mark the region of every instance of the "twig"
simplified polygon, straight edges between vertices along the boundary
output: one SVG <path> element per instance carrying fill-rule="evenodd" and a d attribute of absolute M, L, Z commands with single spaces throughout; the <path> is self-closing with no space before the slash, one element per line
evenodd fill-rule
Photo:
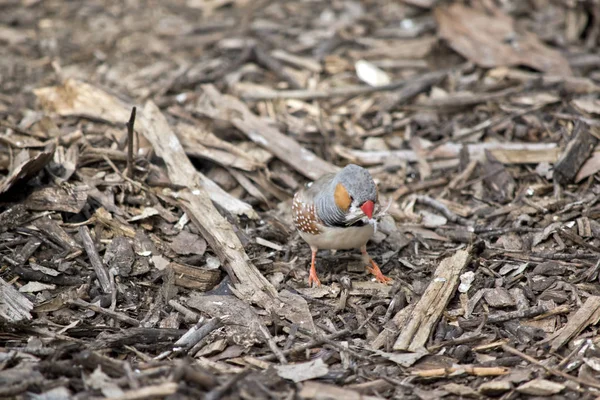
<path fill-rule="evenodd" d="M 282 352 L 284 355 L 295 354 L 302 352 L 306 350 L 322 344 L 329 340 L 333 340 L 344 336 L 350 333 L 350 329 L 344 329 L 339 331 L 328 336 L 314 339 L 307 343 L 300 345 L 298 345 L 290 349 L 284 350 Z M 276 359 L 276 357 L 273 353 L 259 358 L 262 360 L 268 361 L 272 361 Z"/>
<path fill-rule="evenodd" d="M 176 393 L 178 388 L 178 384 L 174 382 L 167 382 L 157 385 L 147 386 L 137 389 L 124 392 L 122 395 L 115 397 L 110 397 L 106 400 L 136 400 L 141 399 L 163 397 L 167 397 Z"/>
<path fill-rule="evenodd" d="M 520 117 L 543 108 L 545 104 L 543 105 L 538 105 L 516 112 L 509 114 L 511 115 L 491 118 L 484 121 L 470 128 L 465 128 L 450 136 L 435 143 L 432 147 L 433 149 L 450 142 L 459 142 L 483 130 L 502 124 L 515 118 Z"/>
<path fill-rule="evenodd" d="M 519 233 L 541 232 L 543 229 L 539 228 L 523 227 L 524 226 L 514 227 L 496 228 L 484 226 L 478 226 L 473 229 L 473 232 L 481 238 L 485 238 L 499 236 L 512 232 Z"/>
<path fill-rule="evenodd" d="M 200 317 L 198 323 L 196 324 L 176 341 L 173 346 L 189 349 L 195 345 L 203 338 L 211 332 L 223 324 L 221 318 L 213 318 L 205 322 L 204 317 Z"/>
<path fill-rule="evenodd" d="M 440 349 L 444 347 L 457 345 L 464 344 L 479 340 L 485 338 L 486 336 L 479 334 L 474 334 L 474 335 L 445 341 L 431 346 L 426 349 L 431 353 L 437 352 Z"/>
<path fill-rule="evenodd" d="M 589 243 L 588 243 L 579 236 L 570 232 L 570 231 L 567 230 L 562 228 L 558 230 L 558 231 L 560 235 L 565 237 L 578 244 L 591 250 L 596 252 L 600 252 L 600 247 L 598 247 Z"/>
<path fill-rule="evenodd" d="M 129 177 L 121 172 L 114 163 L 109 157 L 105 155 L 101 157 L 105 160 L 105 161 L 113 170 L 113 171 L 125 180 L 141 190 L 148 192 L 149 190 L 141 183 L 129 178 Z"/>
<path fill-rule="evenodd" d="M 520 85 L 519 86 L 511 87 L 495 92 L 474 94 L 470 93 L 457 93 L 444 98 L 437 98 L 429 99 L 421 103 L 416 104 L 415 107 L 410 107 L 415 109 L 424 108 L 434 108 L 439 110 L 444 108 L 451 109 L 472 106 L 494 100 L 498 100 L 522 91 L 524 87 Z"/>
<path fill-rule="evenodd" d="M 378 86 L 351 86 L 339 88 L 334 88 L 327 91 L 311 90 L 295 90 L 273 91 L 258 93 L 255 92 L 243 94 L 242 98 L 247 101 L 271 100 L 282 99 L 316 100 L 329 99 L 337 97 L 351 97 L 385 91 L 392 91 L 403 88 L 398 94 L 392 96 L 382 108 L 384 111 L 388 111 L 400 103 L 413 97 L 427 89 L 444 78 L 455 69 L 446 69 L 446 70 L 430 72 L 419 77 L 408 80 L 401 80 Z"/>
<path fill-rule="evenodd" d="M 95 247 L 95 245 L 90 235 L 90 232 L 87 226 L 81 226 L 79 229 L 79 233 L 85 250 L 92 266 L 100 283 L 102 289 L 106 294 L 110 294 L 113 290 L 107 270 L 104 266 L 102 261 Z"/>
<path fill-rule="evenodd" d="M 70 304 L 76 305 L 76 306 L 89 309 L 93 311 L 110 317 L 133 326 L 138 327 L 140 322 L 120 312 L 114 311 L 100 307 L 96 304 L 92 304 L 81 299 L 76 299 L 68 302 Z"/>
<path fill-rule="evenodd" d="M 256 62 L 274 73 L 280 78 L 284 80 L 289 84 L 291 88 L 296 89 L 301 89 L 302 87 L 298 82 L 293 76 L 286 72 L 281 62 L 274 58 L 266 51 L 259 44 L 253 47 L 253 57 Z"/>
<path fill-rule="evenodd" d="M 243 100 L 248 101 L 276 100 L 281 99 L 316 100 L 321 100 L 339 97 L 351 97 L 368 94 L 381 91 L 386 91 L 395 90 L 407 84 L 405 79 L 400 81 L 396 81 L 386 85 L 376 86 L 350 86 L 339 88 L 334 88 L 330 90 L 289 90 L 257 92 L 246 93 L 241 96 Z"/>
<path fill-rule="evenodd" d="M 530 356 L 525 354 L 518 350 L 508 345 L 502 345 L 502 349 L 507 352 L 517 356 L 530 363 L 538 366 L 542 368 L 552 375 L 558 376 L 575 382 L 584 385 L 598 389 L 600 389 L 600 384 L 599 384 L 585 380 L 547 366 L 542 363 L 534 358 Z"/>
<path fill-rule="evenodd" d="M 193 333 L 186 341 L 187 342 L 184 347 L 184 349 L 189 349 L 189 355 L 194 357 L 206 343 L 207 340 L 202 340 L 207 338 L 210 333 L 219 328 L 223 325 L 223 318 L 213 318 L 207 322 L 200 328 Z"/>
<path fill-rule="evenodd" d="M 132 179 L 133 177 L 134 165 L 133 161 L 134 145 L 134 126 L 136 114 L 136 108 L 135 105 L 132 109 L 130 118 L 126 125 L 127 127 L 128 140 L 127 163 L 127 174 L 128 178 Z"/>
<path fill-rule="evenodd" d="M 169 300 L 168 304 L 174 309 L 183 315 L 185 320 L 190 321 L 188 322 L 194 321 L 198 321 L 199 317 L 199 314 L 198 314 L 192 310 L 191 310 L 175 300 Z"/>
<path fill-rule="evenodd" d="M 484 319 L 488 323 L 495 323 L 502 322 L 514 319 L 529 318 L 545 313 L 549 311 L 548 307 L 544 305 L 541 305 L 514 311 L 506 312 L 500 312 L 483 317 L 460 321 L 459 326 L 464 329 L 467 328 L 472 328 L 481 324 Z"/>
<path fill-rule="evenodd" d="M 416 195 L 415 198 L 417 202 L 428 206 L 438 211 L 444 215 L 449 221 L 463 225 L 468 226 L 472 224 L 471 221 L 459 216 L 446 207 L 444 204 L 428 196 L 424 195 Z"/>
<path fill-rule="evenodd" d="M 393 192 L 391 196 L 393 201 L 397 201 L 401 197 L 408 194 L 424 190 L 431 188 L 445 185 L 448 181 L 448 178 L 443 177 L 431 180 L 419 182 L 414 184 L 410 186 L 403 186 Z"/>
<path fill-rule="evenodd" d="M 340 298 L 337 305 L 335 309 L 337 311 L 335 312 L 340 312 L 344 310 L 346 307 L 348 297 L 352 284 L 351 286 L 351 281 L 349 277 L 347 276 L 343 276 L 340 280 L 341 286 L 342 284 L 342 289 L 340 294 Z"/>
<path fill-rule="evenodd" d="M 383 113 L 387 112 L 399 105 L 413 98 L 441 81 L 450 73 L 454 71 L 454 69 L 447 69 L 443 70 L 426 73 L 421 76 L 407 82 L 405 86 L 398 92 L 390 94 L 387 99 L 385 99 L 375 120 L 381 120 Z M 464 69 L 464 65 L 457 69 Z"/>
<path fill-rule="evenodd" d="M 504 367 L 483 367 L 461 366 L 460 367 L 440 368 L 413 371 L 412 374 L 423 378 L 441 377 L 450 375 L 455 376 L 460 373 L 464 373 L 476 376 L 497 376 L 509 374 L 509 369 Z"/>
<path fill-rule="evenodd" d="M 233 386 L 237 382 L 241 380 L 247 376 L 251 371 L 250 369 L 247 369 L 234 376 L 223 384 L 215 388 L 204 396 L 204 400 L 218 400 L 226 394 Z"/>
<path fill-rule="evenodd" d="M 263 334 L 269 347 L 273 353 L 277 358 L 281 364 L 287 364 L 287 360 L 282 352 L 278 347 L 270 333 L 266 327 L 261 323 L 260 325 L 259 323 L 259 328 Z"/>

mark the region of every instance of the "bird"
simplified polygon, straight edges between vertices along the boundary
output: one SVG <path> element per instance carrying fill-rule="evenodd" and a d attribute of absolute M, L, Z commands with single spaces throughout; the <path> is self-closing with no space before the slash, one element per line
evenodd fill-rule
<path fill-rule="evenodd" d="M 374 233 L 374 226 L 373 213 L 378 200 L 378 189 L 370 173 L 364 168 L 354 164 L 349 164 L 336 173 L 326 174 L 296 192 L 292 202 L 292 212 L 293 222 L 303 240 L 309 245 L 312 253 L 308 284 L 312 285 L 321 286 L 315 267 L 316 254 L 319 249 L 329 249 L 334 251 L 342 249 L 352 249 L 359 248 L 368 271 L 374 275 L 377 281 L 387 284 L 391 279 L 383 275 L 379 267 L 368 254 L 366 247 L 368 241 Z"/>

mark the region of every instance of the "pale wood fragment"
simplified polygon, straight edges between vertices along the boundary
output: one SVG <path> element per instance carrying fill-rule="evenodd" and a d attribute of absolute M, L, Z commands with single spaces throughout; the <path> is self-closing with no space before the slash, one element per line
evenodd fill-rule
<path fill-rule="evenodd" d="M 114 397 L 106 398 L 108 400 L 137 400 L 149 398 L 160 398 L 167 397 L 176 393 L 178 389 L 178 382 L 167 382 L 162 384 L 146 386 L 138 389 L 134 389 L 124 392 L 122 395 Z"/>
<path fill-rule="evenodd" d="M 396 313 L 392 320 L 387 322 L 383 330 L 379 334 L 373 341 L 370 346 L 374 351 L 383 347 L 388 343 L 395 341 L 399 332 L 399 328 L 405 325 L 414 309 L 416 303 L 413 303 L 402 309 Z"/>
<path fill-rule="evenodd" d="M 600 319 L 600 296 L 590 296 L 576 313 L 570 317 L 567 323 L 560 331 L 557 337 L 552 340 L 551 349 L 552 353 L 556 351 L 567 343 L 589 325 L 596 324 Z"/>
<path fill-rule="evenodd" d="M 564 390 L 566 386 L 562 384 L 551 381 L 544 379 L 538 378 L 525 383 L 516 388 L 517 392 L 533 396 L 549 396 L 557 394 Z"/>
<path fill-rule="evenodd" d="M 32 318 L 30 312 L 33 308 L 33 303 L 25 296 L 1 278 L 0 279 L 0 320 L 4 320 L 10 322 L 17 322 L 26 319 L 28 320 Z"/>
<path fill-rule="evenodd" d="M 415 351 L 422 348 L 427 341 L 432 330 L 445 309 L 457 286 L 461 272 L 468 263 L 470 256 L 469 250 L 459 250 L 451 257 L 445 259 L 440 263 L 433 276 L 431 282 L 420 300 L 418 301 L 407 322 L 401 329 L 400 334 L 394 345 L 394 350 L 402 350 Z"/>
<path fill-rule="evenodd" d="M 101 89 L 86 83 L 72 79 L 68 79 L 61 86 L 39 88 L 33 91 L 45 110 L 57 113 L 62 116 L 80 116 L 109 122 L 116 125 L 126 123 L 129 119 L 132 106 Z M 211 200 L 219 204 L 225 209 L 235 215 L 245 215 L 251 218 L 257 218 L 257 215 L 250 205 L 230 195 L 203 174 L 196 172 L 196 176 L 199 182 L 209 195 Z M 136 130 L 143 131 L 152 128 L 152 121 L 144 120 L 144 115 L 138 115 L 136 119 Z"/>
<path fill-rule="evenodd" d="M 498 161 L 504 164 L 537 164 L 541 162 L 555 163 L 558 158 L 560 150 L 555 143 L 519 143 L 511 142 L 505 143 L 491 142 L 489 143 L 477 143 L 464 145 L 468 149 L 470 159 L 485 160 L 485 150 L 490 152 Z M 358 164 L 366 166 L 383 164 L 391 160 L 414 162 L 418 161 L 417 154 L 411 150 L 392 150 L 366 151 L 347 148 L 340 145 L 334 145 L 334 151 L 340 156 Z M 425 158 L 429 161 L 444 160 L 458 158 L 463 145 L 459 143 L 448 143 L 430 150 L 425 149 Z"/>
<path fill-rule="evenodd" d="M 175 285 L 191 289 L 202 291 L 207 291 L 214 287 L 219 281 L 221 274 L 218 269 L 208 269 L 172 262 L 168 266 L 172 268 L 175 274 Z"/>
<path fill-rule="evenodd" d="M 274 287 L 258 270 L 250 261 L 241 242 L 228 221 L 221 216 L 213 204 L 206 189 L 206 182 L 202 181 L 200 173 L 194 168 L 164 116 L 153 102 L 148 101 L 141 113 L 144 117 L 139 119 L 140 124 L 146 125 L 142 131 L 155 150 L 156 154 L 164 160 L 170 180 L 177 185 L 186 188 L 177 193 L 180 205 L 195 224 L 218 257 L 232 280 L 235 294 L 244 301 L 255 303 L 268 310 L 284 316 L 308 329 L 314 329 L 313 322 L 304 300 L 299 295 L 292 295 L 279 297 Z"/>
<path fill-rule="evenodd" d="M 246 135 L 249 139 L 268 150 L 281 160 L 305 176 L 311 179 L 316 179 L 327 173 L 336 172 L 339 168 L 320 158 L 312 152 L 303 147 L 291 137 L 283 134 L 265 120 L 252 113 L 246 105 L 236 98 L 229 95 L 222 95 L 213 85 L 203 85 L 204 100 L 197 111 L 209 117 L 227 120 Z"/>
<path fill-rule="evenodd" d="M 111 282 L 107 268 L 104 265 L 100 257 L 90 234 L 89 228 L 86 226 L 81 226 L 79 229 L 79 234 L 90 262 L 96 274 L 96 276 L 104 293 L 109 294 L 113 292 L 113 288 Z"/>
<path fill-rule="evenodd" d="M 157 155 L 163 159 L 167 167 L 169 177 L 174 184 L 187 188 L 177 193 L 181 206 L 186 210 L 188 215 L 199 227 L 203 236 L 217 254 L 230 275 L 236 286 L 250 285 L 255 291 L 256 302 L 268 304 L 276 297 L 276 292 L 273 287 L 250 262 L 240 242 L 231 225 L 217 211 L 207 193 L 202 186 L 200 174 L 189 161 L 180 143 L 157 106 L 151 100 L 145 106 L 142 112 L 144 128 L 143 133 L 152 145 Z"/>
<path fill-rule="evenodd" d="M 225 141 L 203 128 L 185 124 L 177 124 L 176 129 L 177 135 L 188 155 L 207 159 L 226 167 L 236 168 L 247 171 L 253 171 L 265 166 L 249 154 L 233 144 Z"/>

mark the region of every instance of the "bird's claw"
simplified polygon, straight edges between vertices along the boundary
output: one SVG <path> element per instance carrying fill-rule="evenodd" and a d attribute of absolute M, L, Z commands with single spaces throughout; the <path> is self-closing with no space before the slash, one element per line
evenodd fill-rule
<path fill-rule="evenodd" d="M 381 271 L 376 263 L 371 259 L 370 261 L 371 265 L 372 266 L 367 266 L 367 270 L 372 274 L 374 275 L 376 280 L 381 283 L 386 284 L 390 283 L 393 280 L 390 278 L 385 276 Z"/>
<path fill-rule="evenodd" d="M 320 281 L 317 276 L 316 271 L 312 270 L 311 270 L 309 275 L 308 282 L 309 287 L 312 287 L 313 282 L 314 284 L 318 287 L 322 286 L 321 285 Z"/>

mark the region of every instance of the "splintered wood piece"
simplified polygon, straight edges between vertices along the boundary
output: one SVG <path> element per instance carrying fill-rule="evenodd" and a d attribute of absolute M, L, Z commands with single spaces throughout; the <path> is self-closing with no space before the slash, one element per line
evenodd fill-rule
<path fill-rule="evenodd" d="M 458 284 L 459 277 L 463 269 L 468 263 L 471 253 L 467 250 L 459 250 L 451 257 L 445 259 L 440 263 L 435 272 L 431 282 L 421 298 L 417 303 L 406 323 L 401 329 L 400 334 L 393 347 L 394 350 L 406 350 L 414 352 L 423 347 L 427 341 L 432 330 L 437 323 L 454 292 Z"/>
<path fill-rule="evenodd" d="M 87 202 L 89 187 L 85 185 L 79 185 L 74 187 L 58 186 L 41 188 L 34 191 L 28 196 L 24 203 L 27 208 L 31 210 L 42 211 L 59 211 L 77 214 L 81 211 Z"/>
<path fill-rule="evenodd" d="M 405 325 L 414 310 L 416 304 L 412 303 L 398 311 L 395 315 L 392 320 L 386 323 L 385 327 L 373 341 L 370 347 L 375 350 L 377 350 L 383 347 L 388 343 L 392 344 L 391 343 L 396 340 L 399 328 Z"/>
<path fill-rule="evenodd" d="M 25 296 L 1 278 L 0 279 L 0 320 L 4 320 L 10 322 L 17 322 L 26 319 L 28 320 L 32 318 L 30 312 L 33 308 L 33 303 Z"/>
<path fill-rule="evenodd" d="M 260 329 L 261 322 L 258 316 L 252 307 L 246 302 L 231 295 L 224 296 L 218 295 L 205 295 L 195 292 L 187 299 L 186 305 L 191 308 L 198 310 L 214 318 L 219 318 L 223 317 L 223 323 L 228 326 L 229 335 L 233 336 L 237 335 L 246 344 L 250 345 L 262 342 L 262 333 Z"/>
<path fill-rule="evenodd" d="M 54 144 L 47 146 L 45 150 L 40 152 L 31 158 L 29 155 L 29 151 L 25 149 L 18 154 L 15 159 L 16 163 L 9 173 L 0 183 L 0 195 L 5 193 L 10 190 L 13 186 L 19 182 L 28 180 L 44 168 L 52 159 L 55 148 Z"/>
<path fill-rule="evenodd" d="M 100 257 L 90 234 L 89 228 L 86 226 L 81 226 L 79 229 L 79 233 L 85 250 L 88 256 L 91 265 L 96 273 L 97 278 L 100 283 L 102 289 L 106 294 L 112 293 L 113 290 L 108 271 L 105 267 Z"/>
<path fill-rule="evenodd" d="M 106 248 L 103 261 L 109 268 L 113 268 L 117 272 L 119 276 L 129 276 L 132 270 L 133 262 L 134 264 L 136 258 L 132 245 L 128 239 L 122 236 L 114 237 L 111 242 Z"/>
<path fill-rule="evenodd" d="M 557 337 L 552 340 L 551 347 L 552 352 L 556 351 L 577 335 L 588 326 L 596 324 L 600 319 L 600 296 L 590 296 L 576 313 L 570 317 L 567 323 L 559 332 Z"/>
<path fill-rule="evenodd" d="M 273 287 L 250 262 L 241 244 L 230 223 L 221 216 L 211 201 L 201 182 L 200 174 L 194 167 L 186 155 L 180 143 L 157 106 L 152 102 L 148 102 L 142 111 L 143 119 L 143 124 L 150 123 L 142 130 L 146 137 L 152 145 L 157 155 L 163 159 L 167 167 L 169 178 L 176 185 L 187 188 L 179 192 L 180 205 L 186 210 L 188 215 L 196 224 L 204 237 L 222 261 L 236 286 L 250 285 L 261 302 L 268 302 L 277 295 Z"/>
<path fill-rule="evenodd" d="M 298 295 L 290 296 L 286 299 L 280 298 L 272 284 L 265 278 L 251 262 L 231 224 L 219 214 L 206 190 L 206 182 L 202 182 L 200 174 L 193 166 L 184 151 L 179 141 L 171 129 L 166 119 L 155 104 L 149 100 L 141 113 L 144 117 L 139 119 L 141 124 L 148 124 L 144 127 L 143 132 L 158 156 L 162 158 L 166 164 L 170 180 L 174 183 L 185 188 L 178 193 L 179 204 L 198 228 L 203 236 L 217 255 L 233 283 L 236 295 L 245 301 L 259 304 L 263 308 L 270 310 L 293 321 L 297 321 L 300 315 L 296 310 L 303 301 L 306 312 L 300 313 L 303 318 L 301 322 L 306 329 L 315 329 L 305 301 Z M 282 307 L 281 301 L 287 305 Z"/>
<path fill-rule="evenodd" d="M 33 225 L 46 235 L 52 242 L 56 243 L 66 250 L 78 250 L 82 247 L 69 235 L 65 232 L 63 228 L 59 225 L 57 221 L 49 218 L 41 218 L 35 221 L 34 221 Z"/>
<path fill-rule="evenodd" d="M 13 229 L 18 226 L 24 223 L 28 220 L 30 216 L 26 208 L 23 204 L 17 204 L 13 206 L 0 213 L 0 232 L 4 232 L 8 230 Z"/>
<path fill-rule="evenodd" d="M 214 287 L 218 282 L 221 275 L 220 271 L 217 269 L 213 270 L 205 269 L 173 262 L 168 265 L 175 272 L 175 284 L 178 286 L 201 291 L 207 291 Z"/>
<path fill-rule="evenodd" d="M 217 118 L 227 120 L 246 135 L 249 139 L 268 150 L 281 160 L 305 176 L 314 180 L 327 173 L 336 172 L 339 168 L 329 163 L 303 147 L 291 137 L 283 134 L 277 129 L 250 111 L 248 107 L 238 99 L 228 95 L 222 95 L 213 85 L 203 85 L 204 103 L 198 111 L 212 118 Z"/>
<path fill-rule="evenodd" d="M 427 378 L 448 376 L 452 375 L 453 376 L 465 374 L 477 376 L 499 376 L 508 374 L 510 370 L 504 367 L 476 367 L 465 365 L 448 368 L 439 368 L 424 370 L 416 370 L 412 372 L 412 374 L 420 377 Z"/>
<path fill-rule="evenodd" d="M 62 116 L 82 116 L 99 120 L 107 121 L 114 124 L 124 124 L 129 120 L 132 106 L 120 100 L 108 93 L 92 85 L 72 79 L 68 79 L 60 86 L 40 88 L 33 91 L 45 110 L 55 112 Z M 209 195 L 211 200 L 219 204 L 228 211 L 236 215 L 245 215 L 251 218 L 257 218 L 257 215 L 250 205 L 230 195 L 201 173 L 196 171 L 195 175 Z M 143 115 L 137 115 L 136 120 L 136 130 L 140 131 L 145 134 L 145 130 L 152 129 L 152 121 L 145 120 Z"/>
<path fill-rule="evenodd" d="M 119 221 L 112 216 L 105 208 L 101 207 L 96 210 L 94 214 L 94 219 L 111 230 L 117 235 L 121 235 L 132 238 L 135 237 L 136 233 L 135 229 L 130 225 L 123 222 Z"/>
<path fill-rule="evenodd" d="M 248 153 L 233 144 L 226 142 L 207 130 L 186 124 L 177 124 L 176 129 L 177 135 L 181 142 L 187 154 L 191 156 L 207 159 L 212 161 L 225 167 L 230 167 L 248 171 L 254 171 L 265 165 L 256 160 Z"/>
<path fill-rule="evenodd" d="M 592 153 L 598 141 L 598 135 L 600 135 L 600 128 L 596 127 L 591 127 L 583 121 L 577 121 L 573 133 L 572 138 L 569 142 L 560 158 L 554 166 L 553 174 L 554 180 L 561 184 L 567 184 L 572 182 L 582 166 Z"/>
<path fill-rule="evenodd" d="M 523 143 L 509 142 L 505 143 L 493 142 L 477 143 L 464 145 L 460 143 L 448 143 L 436 147 L 432 150 L 424 149 L 426 160 L 431 161 L 457 159 L 463 146 L 467 148 L 470 159 L 485 161 L 485 150 L 489 151 L 498 161 L 504 164 L 537 164 L 542 162 L 555 163 L 559 156 L 559 149 L 556 143 Z M 351 149 L 338 145 L 334 145 L 333 149 L 339 156 L 364 166 L 383 164 L 391 159 L 400 161 L 417 162 L 418 158 L 416 153 L 411 150 L 388 150 L 368 151 Z"/>

